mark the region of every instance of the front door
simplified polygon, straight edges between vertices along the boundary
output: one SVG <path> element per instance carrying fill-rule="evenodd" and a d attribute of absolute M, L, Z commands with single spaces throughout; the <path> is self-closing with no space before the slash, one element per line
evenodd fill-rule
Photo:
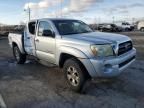
<path fill-rule="evenodd" d="M 35 40 L 36 50 L 36 54 L 38 58 L 49 62 L 51 63 L 55 63 L 56 62 L 55 59 L 55 46 L 56 48 L 55 43 L 55 37 L 53 36 L 49 36 L 44 34 L 43 32 L 46 31 L 53 31 L 51 25 L 50 26 L 49 22 L 45 21 L 40 21 L 38 25 L 37 32 L 38 30 Z"/>

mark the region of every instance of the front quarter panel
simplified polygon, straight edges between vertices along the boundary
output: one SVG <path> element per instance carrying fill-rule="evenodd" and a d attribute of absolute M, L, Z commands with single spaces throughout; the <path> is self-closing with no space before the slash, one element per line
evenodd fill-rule
<path fill-rule="evenodd" d="M 85 59 L 88 58 L 87 55 L 80 50 L 69 46 L 62 46 L 60 47 L 59 48 L 59 49 L 57 53 L 58 57 L 57 55 L 57 65 L 59 63 L 59 59 L 61 54 L 63 53 L 71 55 L 76 57 L 77 58 Z"/>
<path fill-rule="evenodd" d="M 80 62 L 84 65 L 88 72 L 90 76 L 94 76 L 95 75 L 94 71 L 95 73 L 95 70 L 89 59 L 89 58 L 85 53 L 78 49 L 72 47 L 66 46 L 62 46 L 58 48 L 60 49 L 58 52 L 58 56 L 56 56 L 57 58 L 57 64 L 59 64 L 59 60 L 61 59 L 59 59 L 62 53 L 69 54 L 75 57 L 80 61 L 82 61 Z"/>

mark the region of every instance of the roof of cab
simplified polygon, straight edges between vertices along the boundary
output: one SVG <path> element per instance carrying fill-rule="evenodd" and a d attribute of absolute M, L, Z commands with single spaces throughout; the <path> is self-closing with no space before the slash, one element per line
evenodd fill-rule
<path fill-rule="evenodd" d="M 28 21 L 31 22 L 39 20 L 52 20 L 50 21 L 55 20 L 77 20 L 75 19 L 63 18 L 43 18 L 39 19 L 35 19 Z"/>

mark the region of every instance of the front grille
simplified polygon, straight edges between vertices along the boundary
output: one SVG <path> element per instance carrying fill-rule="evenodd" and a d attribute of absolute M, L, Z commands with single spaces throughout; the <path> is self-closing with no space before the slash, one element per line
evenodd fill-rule
<path fill-rule="evenodd" d="M 131 41 L 129 41 L 119 44 L 118 55 L 119 56 L 131 50 L 132 50 L 133 46 Z"/>
<path fill-rule="evenodd" d="M 127 64 L 136 58 L 134 55 L 133 57 L 132 57 L 129 59 L 119 64 L 119 68 L 120 68 Z"/>

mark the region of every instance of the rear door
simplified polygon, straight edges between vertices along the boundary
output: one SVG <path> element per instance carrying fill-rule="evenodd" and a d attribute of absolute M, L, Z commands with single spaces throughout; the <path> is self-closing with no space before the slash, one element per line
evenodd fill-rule
<path fill-rule="evenodd" d="M 43 31 L 48 30 L 52 31 L 53 32 L 52 26 L 51 25 L 49 21 L 39 21 L 37 29 L 37 34 L 35 39 L 36 53 L 37 57 L 40 59 L 47 61 L 51 63 L 55 63 L 56 62 L 55 59 L 55 48 L 56 50 L 55 46 L 56 48 L 55 42 L 56 44 L 55 36 L 45 36 L 43 35 Z"/>
<path fill-rule="evenodd" d="M 26 53 L 30 55 L 34 55 L 35 57 L 35 47 L 34 40 L 36 33 L 36 25 L 37 21 L 33 21 L 29 22 L 25 28 L 24 33 L 24 46 Z"/>

